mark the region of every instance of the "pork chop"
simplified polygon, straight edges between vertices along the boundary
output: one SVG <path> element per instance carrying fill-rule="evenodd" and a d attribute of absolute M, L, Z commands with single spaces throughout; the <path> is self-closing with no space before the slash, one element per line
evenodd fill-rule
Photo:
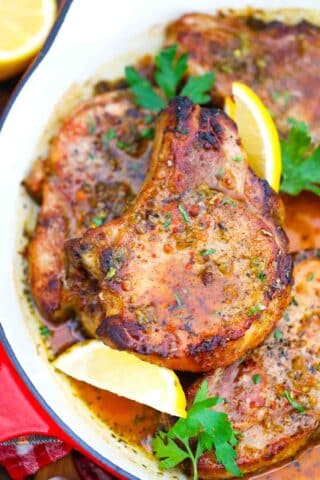
<path fill-rule="evenodd" d="M 184 97 L 176 97 L 162 113 L 158 122 L 151 163 L 144 186 L 135 202 L 122 217 L 99 228 L 88 230 L 79 241 L 72 244 L 73 256 L 98 280 L 101 291 L 99 295 L 103 308 L 105 317 L 97 333 L 109 345 L 145 356 L 149 360 L 178 370 L 195 371 L 207 371 L 218 366 L 229 364 L 263 341 L 281 315 L 288 302 L 291 277 L 291 259 L 287 252 L 287 239 L 281 227 L 283 214 L 281 199 L 270 188 L 266 182 L 256 177 L 249 168 L 240 142 L 235 124 L 220 110 L 201 108 Z"/>
<path fill-rule="evenodd" d="M 80 270 L 74 269 L 69 273 L 67 285 L 64 244 L 67 239 L 81 235 L 87 228 L 96 226 L 120 215 L 138 192 L 144 178 L 150 154 L 151 142 L 144 133 L 151 127 L 146 121 L 146 112 L 134 105 L 128 91 L 122 90 L 99 95 L 83 103 L 70 113 L 53 141 L 48 159 L 45 164 L 45 175 L 41 175 L 41 165 L 37 164 L 34 173 L 26 180 L 26 185 L 34 196 L 43 198 L 36 228 L 29 247 L 29 272 L 31 289 L 36 303 L 42 315 L 49 320 L 59 319 L 75 313 L 80 316 L 87 331 L 92 335 L 100 322 L 100 309 L 96 281 Z"/>
<path fill-rule="evenodd" d="M 318 86 L 320 75 L 320 28 L 304 21 L 292 26 L 279 22 L 265 23 L 251 16 L 227 15 L 222 14 L 215 16 L 194 13 L 183 16 L 168 26 L 166 42 L 168 45 L 177 43 L 180 53 L 189 52 L 189 73 L 195 75 L 213 70 L 216 74 L 216 80 L 211 93 L 215 103 L 221 104 L 225 96 L 231 94 L 231 85 L 233 81 L 241 81 L 251 86 L 270 110 L 281 133 L 285 134 L 288 129 L 288 118 L 292 117 L 309 124 L 312 137 L 317 144 L 320 140 L 320 110 L 318 106 L 320 95 Z"/>
<path fill-rule="evenodd" d="M 225 398 L 227 402 L 220 408 L 228 414 L 234 429 L 241 434 L 237 448 L 239 469 L 244 473 L 262 470 L 292 457 L 313 438 L 318 434 L 320 417 L 320 379 L 319 356 L 320 332 L 320 257 L 318 252 L 311 251 L 298 256 L 294 268 L 295 284 L 292 291 L 291 302 L 274 331 L 263 345 L 248 354 L 244 360 L 235 363 L 225 369 L 218 369 L 213 373 L 204 377 L 208 382 L 210 396 L 219 396 Z M 200 478 L 210 479 L 231 478 L 222 465 L 218 464 L 213 453 L 204 453 L 199 460 L 198 469 Z M 203 378 L 191 386 L 188 392 L 188 400 L 191 402 Z"/>

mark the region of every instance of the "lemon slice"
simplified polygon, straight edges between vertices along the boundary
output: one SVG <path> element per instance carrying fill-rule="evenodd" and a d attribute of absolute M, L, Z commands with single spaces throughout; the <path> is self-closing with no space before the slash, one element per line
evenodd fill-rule
<path fill-rule="evenodd" d="M 248 157 L 249 164 L 255 173 L 261 178 L 265 179 L 275 191 L 279 190 L 281 174 L 281 150 L 278 132 L 273 120 L 268 110 L 258 96 L 246 85 L 235 81 L 232 85 L 232 97 L 227 97 L 225 103 L 225 111 L 237 124 L 241 140 Z"/>
<path fill-rule="evenodd" d="M 53 23 L 56 15 L 56 4 L 55 0 L 0 0 L 0 80 L 8 78 L 22 71 L 28 64 L 32 58 L 39 50 L 44 42 Z"/>
<path fill-rule="evenodd" d="M 186 417 L 186 398 L 179 380 L 174 371 L 142 360 L 136 356 L 127 352 L 113 349 L 98 340 L 88 340 L 76 344 L 67 350 L 54 361 L 55 368 L 74 378 L 85 382 L 101 389 L 107 390 L 119 395 L 154 408 L 162 412 L 181 417 Z"/>

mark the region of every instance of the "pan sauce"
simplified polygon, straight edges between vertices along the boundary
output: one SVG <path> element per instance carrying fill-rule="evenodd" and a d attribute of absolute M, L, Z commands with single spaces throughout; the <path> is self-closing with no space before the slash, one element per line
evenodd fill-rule
<path fill-rule="evenodd" d="M 82 382 L 72 381 L 72 385 L 76 393 L 90 408 L 93 413 L 102 421 L 112 428 L 112 430 L 126 440 L 137 445 L 141 445 L 150 451 L 150 440 L 160 422 L 160 413 L 152 409 L 108 392 L 97 389 Z M 320 248 L 320 198 L 310 193 L 305 193 L 297 197 L 283 196 L 286 207 L 286 217 L 285 228 L 289 238 L 291 251 L 309 248 Z M 263 474 L 247 477 L 252 479 L 267 480 L 315 480 L 320 478 L 320 444 L 305 451 L 289 464 Z"/>

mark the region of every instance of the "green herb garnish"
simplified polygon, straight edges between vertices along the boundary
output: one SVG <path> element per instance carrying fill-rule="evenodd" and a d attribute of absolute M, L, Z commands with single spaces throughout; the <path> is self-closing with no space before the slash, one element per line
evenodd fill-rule
<path fill-rule="evenodd" d="M 265 309 L 265 306 L 261 304 L 257 304 L 257 305 L 252 307 L 248 310 L 247 314 L 249 317 L 254 315 L 256 313 L 261 311 Z"/>
<path fill-rule="evenodd" d="M 155 129 L 152 127 L 148 127 L 150 128 L 146 128 L 140 132 L 140 136 L 143 138 L 149 139 L 153 139 L 155 134 Z"/>
<path fill-rule="evenodd" d="M 179 307 L 182 307 L 184 304 L 183 300 L 181 298 L 178 294 L 175 294 L 175 296 L 176 302 Z"/>
<path fill-rule="evenodd" d="M 297 195 L 303 191 L 308 190 L 320 196 L 320 145 L 312 149 L 312 143 L 310 133 L 307 124 L 303 122 L 299 122 L 293 119 L 287 120 L 291 126 L 287 139 L 281 141 L 282 161 L 282 165 L 283 169 L 280 190 L 291 195 Z"/>
<path fill-rule="evenodd" d="M 47 338 L 51 336 L 51 332 L 50 331 L 46 325 L 40 325 L 39 328 L 39 332 L 42 337 Z"/>
<path fill-rule="evenodd" d="M 170 213 L 168 213 L 165 218 L 166 218 L 166 220 L 163 225 L 163 226 L 166 231 L 169 227 L 171 222 L 172 216 L 172 214 Z"/>
<path fill-rule="evenodd" d="M 213 248 L 208 248 L 210 249 L 205 249 L 200 251 L 200 255 L 204 256 L 208 256 L 213 254 L 217 251 Z"/>
<path fill-rule="evenodd" d="M 92 219 L 92 223 L 97 227 L 99 227 L 103 225 L 104 221 L 104 219 L 100 217 L 95 217 Z"/>
<path fill-rule="evenodd" d="M 315 277 L 313 272 L 310 272 L 307 277 L 307 281 L 309 282 L 314 280 Z"/>
<path fill-rule="evenodd" d="M 258 384 L 261 383 L 262 379 L 261 381 L 261 376 L 259 374 L 255 374 L 252 376 L 252 380 L 254 384 Z"/>
<path fill-rule="evenodd" d="M 116 146 L 122 150 L 123 150 L 130 153 L 132 150 L 132 145 L 124 142 L 120 140 L 117 140 L 116 145 Z"/>
<path fill-rule="evenodd" d="M 179 204 L 178 208 L 183 218 L 183 220 L 187 223 L 191 222 L 190 221 L 190 217 L 189 215 L 184 208 L 182 204 Z"/>
<path fill-rule="evenodd" d="M 210 99 L 210 97 L 207 92 L 209 92 L 214 82 L 215 76 L 213 72 L 209 72 L 199 77 L 191 76 L 189 77 L 188 81 L 180 93 L 180 95 L 189 97 L 194 103 L 199 104 L 203 104 L 207 103 Z"/>
<path fill-rule="evenodd" d="M 135 103 L 143 108 L 155 111 L 159 111 L 166 106 L 166 102 L 178 94 L 187 96 L 195 103 L 207 103 L 210 98 L 208 94 L 214 82 L 214 73 L 210 72 L 197 77 L 190 76 L 180 93 L 178 89 L 181 82 L 187 71 L 188 56 L 187 52 L 177 57 L 177 45 L 172 45 L 171 47 L 161 50 L 155 59 L 156 67 L 155 76 L 155 81 L 160 90 L 160 94 L 156 92 L 152 84 L 133 67 L 126 67 L 125 72 L 126 80 L 134 97 Z"/>
<path fill-rule="evenodd" d="M 278 328 L 277 327 L 274 331 L 274 337 L 277 341 L 278 340 L 282 339 L 283 333 L 282 335 L 282 331 Z"/>
<path fill-rule="evenodd" d="M 233 200 L 229 198 L 224 198 L 222 201 L 223 204 L 228 204 L 232 206 L 237 206 L 237 203 Z"/>
<path fill-rule="evenodd" d="M 237 454 L 234 448 L 238 443 L 237 434 L 233 429 L 226 413 L 212 410 L 211 407 L 215 406 L 224 402 L 224 400 L 218 397 L 214 397 L 208 398 L 208 385 L 207 381 L 203 381 L 196 395 L 192 405 L 188 411 L 185 419 L 180 418 L 167 432 L 161 431 L 152 439 L 152 448 L 156 456 L 160 461 L 160 469 L 170 469 L 187 459 L 191 461 L 193 469 L 193 480 L 198 480 L 198 474 L 197 466 L 199 457 L 206 451 L 214 451 L 217 461 L 222 464 L 232 475 L 241 477 L 242 474 L 236 463 Z"/>
<path fill-rule="evenodd" d="M 243 158 L 239 156 L 237 156 L 233 158 L 234 161 L 238 163 L 244 160 L 243 159 Z"/>
<path fill-rule="evenodd" d="M 293 399 L 291 393 L 287 391 L 285 391 L 284 394 L 284 396 L 292 406 L 294 408 L 299 412 L 302 413 L 305 411 L 305 407 L 297 402 Z"/>
<path fill-rule="evenodd" d="M 127 66 L 125 69 L 125 73 L 126 81 L 128 82 L 130 89 L 134 96 L 135 103 L 143 108 L 155 111 L 160 111 L 165 105 L 165 101 L 154 91 L 153 87 L 150 82 L 132 67 Z"/>
<path fill-rule="evenodd" d="M 109 129 L 107 133 L 102 136 L 102 141 L 103 145 L 107 146 L 109 144 L 110 140 L 114 139 L 116 136 L 116 134 L 115 129 L 111 128 L 112 129 Z"/>
<path fill-rule="evenodd" d="M 223 72 L 227 73 L 231 73 L 233 72 L 233 68 L 229 65 L 222 65 L 221 67 L 220 65 L 220 70 Z"/>
<path fill-rule="evenodd" d="M 115 275 L 117 271 L 118 270 L 114 267 L 110 267 L 105 277 L 107 281 L 108 280 L 111 280 Z"/>
<path fill-rule="evenodd" d="M 278 103 L 283 106 L 287 106 L 291 100 L 292 99 L 292 95 L 290 92 L 286 91 L 272 91 L 271 94 L 272 98 Z"/>
<path fill-rule="evenodd" d="M 89 134 L 92 135 L 94 135 L 96 127 L 94 120 L 91 118 L 89 118 L 88 121 Z"/>
<path fill-rule="evenodd" d="M 262 282 L 264 282 L 266 279 L 266 275 L 267 277 L 266 273 L 262 272 L 264 271 L 259 271 L 257 274 L 257 278 Z"/>
<path fill-rule="evenodd" d="M 171 47 L 161 50 L 155 59 L 156 65 L 155 80 L 164 93 L 168 100 L 172 98 L 176 95 L 178 86 L 182 79 L 187 69 L 188 58 L 188 54 L 185 53 L 178 57 L 176 57 L 177 51 L 177 45 L 172 45 Z"/>

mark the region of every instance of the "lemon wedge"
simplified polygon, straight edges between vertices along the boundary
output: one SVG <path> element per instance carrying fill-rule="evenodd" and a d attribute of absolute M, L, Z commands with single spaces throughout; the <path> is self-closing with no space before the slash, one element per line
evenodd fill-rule
<path fill-rule="evenodd" d="M 56 4 L 55 0 L 0 0 L 0 80 L 6 79 L 22 71 L 40 49 L 46 38 L 54 21 L 56 14 Z"/>
<path fill-rule="evenodd" d="M 174 371 L 145 361 L 130 353 L 113 349 L 98 340 L 88 340 L 76 344 L 65 351 L 54 362 L 55 368 L 72 377 L 104 390 L 108 391 L 154 408 L 162 412 L 185 418 L 186 414 L 186 397 L 179 380 Z"/>
<path fill-rule="evenodd" d="M 232 85 L 232 97 L 226 97 L 224 110 L 237 124 L 241 140 L 248 157 L 249 164 L 255 173 L 261 178 L 265 179 L 275 191 L 279 190 L 281 174 L 281 153 L 280 142 L 278 132 L 274 122 L 268 110 L 260 99 L 251 88 L 246 85 L 236 81 Z"/>

